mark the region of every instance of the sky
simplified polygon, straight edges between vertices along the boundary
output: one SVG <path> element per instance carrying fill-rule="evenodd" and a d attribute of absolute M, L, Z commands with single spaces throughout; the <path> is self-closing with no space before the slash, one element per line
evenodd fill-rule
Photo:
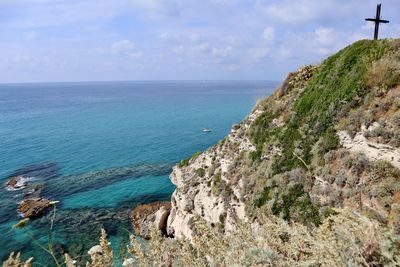
<path fill-rule="evenodd" d="M 390 24 L 381 25 L 380 38 L 400 38 L 400 0 L 181 0 L 0 0 L 0 83 L 86 81 L 143 80 L 281 80 L 290 72 L 303 65 L 317 63 L 336 51 L 357 40 L 373 37 L 373 23 L 363 20 L 375 15 L 376 3 L 382 2 L 382 18 L 390 20 Z"/>

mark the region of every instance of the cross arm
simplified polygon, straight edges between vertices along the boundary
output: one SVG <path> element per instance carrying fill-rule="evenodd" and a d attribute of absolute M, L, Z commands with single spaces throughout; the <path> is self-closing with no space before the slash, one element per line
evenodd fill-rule
<path fill-rule="evenodd" d="M 367 18 L 364 20 L 369 21 L 371 21 L 381 23 L 389 23 L 389 21 L 388 20 L 384 20 L 371 18 Z"/>

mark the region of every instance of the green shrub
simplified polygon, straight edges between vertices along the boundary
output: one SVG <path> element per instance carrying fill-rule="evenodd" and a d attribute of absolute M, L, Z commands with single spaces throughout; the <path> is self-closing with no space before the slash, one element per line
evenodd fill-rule
<path fill-rule="evenodd" d="M 250 159 L 254 162 L 258 162 L 261 161 L 261 150 L 255 150 L 257 151 L 253 151 L 249 153 L 249 155 Z"/>
<path fill-rule="evenodd" d="M 271 199 L 270 195 L 271 191 L 272 188 L 267 186 L 266 186 L 262 192 L 257 196 L 253 202 L 254 207 L 258 208 L 264 205 L 267 201 Z"/>
<path fill-rule="evenodd" d="M 393 124 L 398 127 L 400 127 L 400 110 L 398 111 L 393 115 L 392 120 Z"/>
<path fill-rule="evenodd" d="M 197 152 L 193 154 L 193 155 L 186 159 L 179 161 L 181 162 L 177 165 L 180 167 L 187 167 L 189 164 L 190 160 L 197 158 L 198 156 L 202 154 L 202 152 Z"/>
<path fill-rule="evenodd" d="M 319 214 L 319 207 L 313 204 L 308 194 L 303 189 L 303 185 L 299 184 L 290 187 L 283 192 L 282 192 L 277 196 L 275 196 L 274 202 L 272 207 L 272 211 L 274 215 L 280 215 L 284 219 L 288 221 L 293 220 L 298 221 L 304 224 L 312 223 L 312 224 L 317 226 L 321 224 L 321 218 Z"/>
<path fill-rule="evenodd" d="M 199 168 L 195 171 L 198 176 L 203 177 L 205 176 L 205 170 L 203 168 Z"/>
<path fill-rule="evenodd" d="M 397 147 L 400 147 L 400 129 L 396 129 L 393 134 L 393 136 L 390 142 L 390 145 Z"/>
<path fill-rule="evenodd" d="M 177 165 L 180 167 L 185 167 L 189 165 L 189 162 L 190 158 L 182 160 L 181 160 L 179 164 Z"/>
<path fill-rule="evenodd" d="M 400 179 L 400 170 L 392 165 L 390 162 L 384 160 L 380 160 L 373 163 L 370 167 L 370 179 L 374 181 L 383 180 L 383 179 L 392 178 Z"/>

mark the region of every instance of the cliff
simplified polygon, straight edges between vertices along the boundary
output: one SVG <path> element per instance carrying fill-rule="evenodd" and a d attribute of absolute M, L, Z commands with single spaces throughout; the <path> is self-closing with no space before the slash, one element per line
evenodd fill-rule
<path fill-rule="evenodd" d="M 173 169 L 171 180 L 177 187 L 172 197 L 172 208 L 168 223 L 168 232 L 178 237 L 192 238 L 191 220 L 198 215 L 213 226 L 228 231 L 234 228 L 237 219 L 246 221 L 261 206 L 268 205 L 274 214 L 290 221 L 296 221 L 308 225 L 318 226 L 331 212 L 333 207 L 348 207 L 374 218 L 400 233 L 399 203 L 400 189 L 400 89 L 399 40 L 386 40 L 381 42 L 359 41 L 330 57 L 318 66 L 307 66 L 289 75 L 284 82 L 273 95 L 261 101 L 243 122 L 233 127 L 230 134 L 218 144 L 204 152 L 184 161 Z"/>

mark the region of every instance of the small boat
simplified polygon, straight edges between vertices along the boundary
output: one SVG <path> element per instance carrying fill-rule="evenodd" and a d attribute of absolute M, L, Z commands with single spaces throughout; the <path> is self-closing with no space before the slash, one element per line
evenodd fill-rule
<path fill-rule="evenodd" d="M 204 131 L 202 132 L 211 132 L 212 130 L 213 129 L 206 128 L 202 130 Z"/>

